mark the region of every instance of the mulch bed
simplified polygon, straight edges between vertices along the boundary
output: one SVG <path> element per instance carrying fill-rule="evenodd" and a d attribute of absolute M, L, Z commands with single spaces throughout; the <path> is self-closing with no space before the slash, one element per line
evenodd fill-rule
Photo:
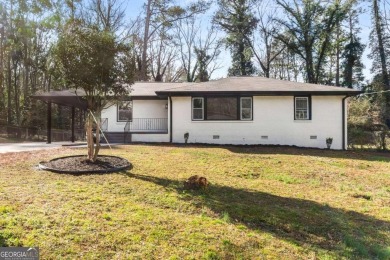
<path fill-rule="evenodd" d="M 115 172 L 131 168 L 131 164 L 126 159 L 114 156 L 108 156 L 106 155 L 98 156 L 98 158 L 95 162 L 91 162 L 87 160 L 85 155 L 77 155 L 75 156 L 70 156 L 57 158 L 52 160 L 48 162 L 39 162 L 39 168 L 41 169 L 59 173 L 102 173 Z"/>

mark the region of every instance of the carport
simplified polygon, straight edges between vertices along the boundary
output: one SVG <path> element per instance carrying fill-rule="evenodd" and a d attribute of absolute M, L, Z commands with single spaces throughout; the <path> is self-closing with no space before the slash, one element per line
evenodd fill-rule
<path fill-rule="evenodd" d="M 77 89 L 70 89 L 68 90 L 52 91 L 40 93 L 36 94 L 30 97 L 43 101 L 43 102 L 47 103 L 47 143 L 50 144 L 52 140 L 51 141 L 52 131 L 52 104 L 55 104 L 64 106 L 71 107 L 72 111 L 71 126 L 71 141 L 75 143 L 75 109 L 77 108 L 86 111 L 87 109 L 87 103 L 85 99 L 84 100 L 85 93 L 83 90 Z"/>

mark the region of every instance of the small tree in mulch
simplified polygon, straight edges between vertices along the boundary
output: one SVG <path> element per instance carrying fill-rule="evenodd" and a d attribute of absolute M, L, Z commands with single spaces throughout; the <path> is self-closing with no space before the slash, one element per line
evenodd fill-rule
<path fill-rule="evenodd" d="M 79 88 L 85 91 L 85 96 L 88 106 L 88 114 L 85 127 L 86 128 L 88 147 L 88 161 L 96 162 L 100 147 L 100 124 L 101 112 L 111 101 L 124 99 L 130 92 L 130 84 L 133 84 L 135 62 L 131 56 L 131 49 L 130 44 L 120 43 L 114 33 L 106 30 L 101 30 L 95 26 L 89 25 L 80 20 L 71 20 L 66 25 L 60 34 L 55 50 L 55 55 L 58 66 L 68 88 Z M 96 144 L 93 140 L 93 129 L 96 125 Z M 97 122 L 94 124 L 95 118 Z"/>

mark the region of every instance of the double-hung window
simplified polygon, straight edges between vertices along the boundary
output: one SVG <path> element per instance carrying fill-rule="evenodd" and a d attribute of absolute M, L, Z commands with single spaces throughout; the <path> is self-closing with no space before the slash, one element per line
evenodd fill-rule
<path fill-rule="evenodd" d="M 310 102 L 310 97 L 295 97 L 295 101 L 294 99 L 295 105 L 295 120 L 309 120 L 311 119 Z"/>
<path fill-rule="evenodd" d="M 241 97 L 240 100 L 240 119 L 243 120 L 252 120 L 252 98 L 250 97 Z"/>
<path fill-rule="evenodd" d="M 192 120 L 203 120 L 204 118 L 204 98 L 202 97 L 194 97 L 192 100 Z"/>
<path fill-rule="evenodd" d="M 118 102 L 117 108 L 117 121 L 120 122 L 124 122 L 131 121 L 132 119 L 133 106 L 132 101 L 121 101 L 123 102 Z"/>

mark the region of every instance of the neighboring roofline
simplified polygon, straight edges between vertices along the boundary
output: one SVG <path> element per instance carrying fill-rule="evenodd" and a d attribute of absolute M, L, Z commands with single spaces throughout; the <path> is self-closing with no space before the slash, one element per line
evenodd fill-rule
<path fill-rule="evenodd" d="M 193 82 L 185 82 L 187 81 L 179 82 L 164 82 L 148 81 L 136 81 L 132 84 L 130 85 L 132 86 L 137 83 L 146 84 L 152 83 L 155 84 L 176 84 L 191 83 L 195 83 Z"/>
<path fill-rule="evenodd" d="M 316 90 L 310 91 L 172 91 L 168 90 L 162 91 L 156 91 L 157 96 L 165 97 L 170 96 L 224 96 L 228 95 L 233 96 L 243 96 L 247 95 L 256 96 L 283 96 L 306 95 L 329 96 L 354 96 L 363 93 L 363 91 L 349 89 L 348 91 L 320 91 Z"/>
<path fill-rule="evenodd" d="M 122 100 L 136 100 L 134 99 L 143 100 L 148 100 L 152 99 L 159 100 L 166 97 L 157 96 L 156 94 L 152 95 L 134 95 L 131 94 L 127 95 L 119 97 L 111 96 L 107 96 L 107 99 Z"/>
<path fill-rule="evenodd" d="M 131 96 L 131 95 L 125 100 L 162 100 L 167 97 L 161 96 L 156 96 L 158 95 L 150 96 L 151 95 L 145 96 L 147 95 L 139 96 Z"/>

